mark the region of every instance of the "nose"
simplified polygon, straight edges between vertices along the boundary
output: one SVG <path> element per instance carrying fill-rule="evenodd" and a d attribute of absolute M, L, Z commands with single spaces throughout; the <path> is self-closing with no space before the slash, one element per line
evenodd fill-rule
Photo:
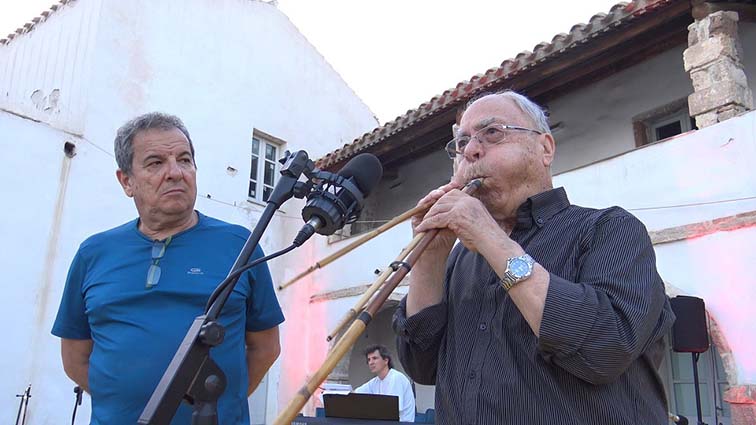
<path fill-rule="evenodd" d="M 172 157 L 167 160 L 167 178 L 173 180 L 179 180 L 183 178 L 183 172 L 176 159 Z"/>
<path fill-rule="evenodd" d="M 479 160 L 483 154 L 484 150 L 482 143 L 475 135 L 470 140 L 465 147 L 463 153 L 464 158 L 469 162 L 473 162 Z"/>

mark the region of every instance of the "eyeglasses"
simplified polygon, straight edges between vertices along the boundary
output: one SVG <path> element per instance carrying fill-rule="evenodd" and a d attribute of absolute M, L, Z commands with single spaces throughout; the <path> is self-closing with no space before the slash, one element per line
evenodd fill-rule
<path fill-rule="evenodd" d="M 482 144 L 491 145 L 499 144 L 505 142 L 507 138 L 508 131 L 525 131 L 535 133 L 540 135 L 544 132 L 528 128 L 518 126 L 495 123 L 487 126 L 477 131 L 471 136 L 464 135 L 456 137 L 446 144 L 445 149 L 450 158 L 453 159 L 458 155 L 463 155 L 465 147 L 475 138 Z"/>
<path fill-rule="evenodd" d="M 170 236 L 164 241 L 154 241 L 152 247 L 152 263 L 148 270 L 145 289 L 150 289 L 158 284 L 161 276 L 161 269 L 159 265 L 160 260 L 162 259 L 170 242 L 172 237 Z"/>

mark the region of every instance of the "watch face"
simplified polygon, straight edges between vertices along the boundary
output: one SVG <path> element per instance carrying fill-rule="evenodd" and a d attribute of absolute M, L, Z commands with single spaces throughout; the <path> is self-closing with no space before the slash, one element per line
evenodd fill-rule
<path fill-rule="evenodd" d="M 527 261 L 521 258 L 517 257 L 511 260 L 509 267 L 511 273 L 518 278 L 522 277 L 527 276 L 530 270 L 530 267 Z"/>

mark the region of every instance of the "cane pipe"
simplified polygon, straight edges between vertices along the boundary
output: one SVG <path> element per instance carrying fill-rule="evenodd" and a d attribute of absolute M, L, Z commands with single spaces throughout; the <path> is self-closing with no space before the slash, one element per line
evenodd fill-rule
<path fill-rule="evenodd" d="M 303 386 L 275 420 L 274 425 L 290 425 L 294 419 L 304 406 L 313 393 L 323 382 L 364 331 L 376 313 L 385 302 L 396 287 L 406 275 L 438 233 L 439 229 L 435 229 L 422 233 L 422 237 L 417 245 L 408 256 L 406 263 L 391 275 L 382 286 L 365 309 L 349 327 L 344 334 L 336 343 L 321 366 Z M 470 182 L 464 189 L 464 193 L 471 194 L 481 186 L 481 180 L 477 179 Z"/>
<path fill-rule="evenodd" d="M 417 206 L 393 218 L 389 221 L 381 226 L 369 232 L 355 240 L 346 246 L 324 258 L 297 275 L 293 278 L 278 287 L 279 291 L 284 289 L 316 270 L 324 267 L 339 258 L 343 256 L 370 240 L 414 216 L 427 210 L 427 206 Z"/>
<path fill-rule="evenodd" d="M 345 314 L 339 323 L 327 337 L 328 343 L 332 340 L 352 321 L 356 318 L 358 314 L 369 301 L 372 296 L 376 293 L 381 286 L 396 269 L 390 265 L 381 273 L 352 308 Z M 402 262 L 417 245 L 421 240 L 424 234 L 418 234 L 413 239 L 401 252 L 392 265 Z"/>

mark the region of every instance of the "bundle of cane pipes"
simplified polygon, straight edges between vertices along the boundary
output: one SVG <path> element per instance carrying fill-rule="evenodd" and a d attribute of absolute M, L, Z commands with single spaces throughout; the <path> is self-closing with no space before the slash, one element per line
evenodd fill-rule
<path fill-rule="evenodd" d="M 343 326 L 351 322 L 351 324 L 333 347 L 321 366 L 304 385 L 281 413 L 273 424 L 278 425 L 289 425 L 304 406 L 313 393 L 334 369 L 337 364 L 351 348 L 396 287 L 409 272 L 413 266 L 438 233 L 438 229 L 416 235 L 407 247 L 405 247 L 395 261 L 378 277 L 376 281 L 359 301 L 355 307 L 350 310 L 339 325 L 337 329 L 328 336 L 329 340 L 335 337 Z M 477 179 L 467 184 L 463 190 L 466 194 L 471 194 L 481 186 L 481 180 Z M 363 306 L 369 299 L 369 305 Z"/>

